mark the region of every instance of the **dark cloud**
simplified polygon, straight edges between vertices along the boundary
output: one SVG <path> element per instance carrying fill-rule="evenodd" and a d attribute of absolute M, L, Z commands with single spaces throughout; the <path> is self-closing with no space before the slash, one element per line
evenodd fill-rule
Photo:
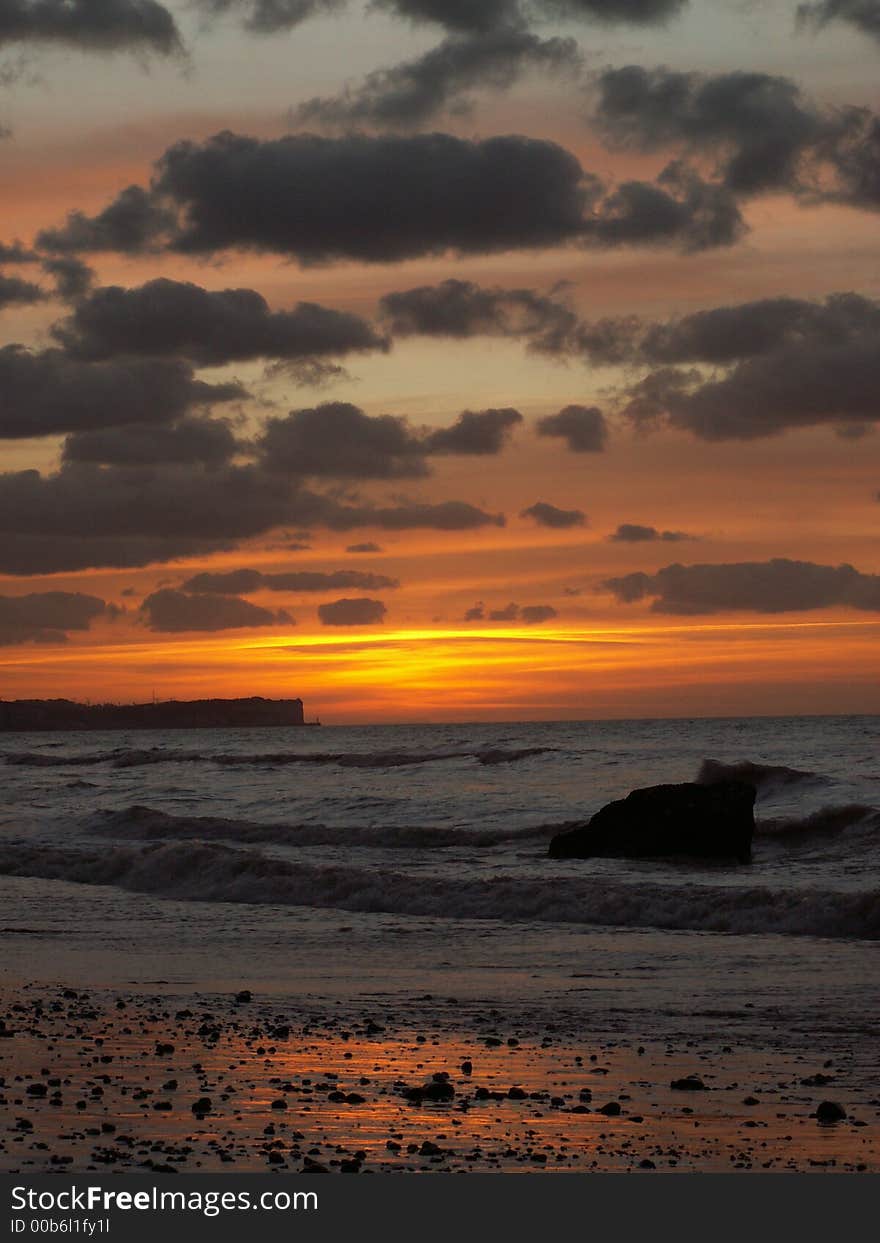
<path fill-rule="evenodd" d="M 132 567 L 221 549 L 289 522 L 294 504 L 289 483 L 247 466 L 214 469 L 168 464 L 162 467 L 98 466 L 90 463 L 68 462 L 57 473 L 44 476 L 33 470 L 0 475 L 0 571 L 17 574 L 61 571 L 97 566 Z"/>
<path fill-rule="evenodd" d="M 846 139 L 838 144 L 828 158 L 839 183 L 828 188 L 821 182 L 807 188 L 808 200 L 813 201 L 831 201 L 869 210 L 880 210 L 880 118 L 863 110 L 852 112 L 854 122 Z"/>
<path fill-rule="evenodd" d="M 314 357 L 292 358 L 268 363 L 266 367 L 266 377 L 281 377 L 291 382 L 298 388 L 322 389 L 341 382 L 348 382 L 354 379 L 343 365 Z"/>
<path fill-rule="evenodd" d="M 661 418 L 699 437 L 711 441 L 756 439 L 781 433 L 792 428 L 829 424 L 851 430 L 855 425 L 872 423 L 880 419 L 880 356 L 876 340 L 869 337 L 839 343 L 810 341 L 784 347 L 742 362 L 720 378 L 705 379 L 699 372 L 668 368 L 650 374 L 630 389 L 625 412 L 635 423 L 648 424 Z"/>
<path fill-rule="evenodd" d="M 8 306 L 33 304 L 45 300 L 46 294 L 40 287 L 30 282 L 17 277 L 11 277 L 0 273 L 0 311 Z"/>
<path fill-rule="evenodd" d="M 373 542 L 364 542 L 362 543 L 347 545 L 346 552 L 353 554 L 368 554 L 381 553 L 383 550 L 380 545 Z"/>
<path fill-rule="evenodd" d="M 466 502 L 453 500 L 432 504 L 407 500 L 392 506 L 349 504 L 334 497 L 305 490 L 296 479 L 252 465 L 208 467 L 198 464 L 167 463 L 161 466 L 104 466 L 66 460 L 59 472 L 44 476 L 34 470 L 0 474 L 0 572 L 14 574 L 50 573 L 96 567 L 129 568 L 235 548 L 241 541 L 286 526 L 305 524 L 341 531 L 358 529 L 466 531 L 504 523 L 504 515 L 488 513 Z"/>
<path fill-rule="evenodd" d="M 116 251 L 133 254 L 158 249 L 161 241 L 174 227 L 176 215 L 149 191 L 133 184 L 122 191 L 115 200 L 93 218 L 79 211 L 69 213 L 65 225 L 59 228 L 39 231 L 36 242 L 39 247 L 51 253 L 59 253 Z"/>
<path fill-rule="evenodd" d="M 197 0 L 197 7 L 204 13 L 213 17 L 220 17 L 230 13 L 240 17 L 244 28 L 254 34 L 265 35 L 292 29 L 311 18 L 334 14 L 345 8 L 348 0 Z"/>
<path fill-rule="evenodd" d="M 424 457 L 426 450 L 423 441 L 414 434 L 404 419 L 392 416 L 369 416 L 350 403 L 332 402 L 315 407 L 293 411 L 286 417 L 270 419 L 256 444 L 268 470 L 289 472 L 302 476 L 368 479 L 386 479 L 422 476 L 427 473 Z"/>
<path fill-rule="evenodd" d="M 833 21 L 841 21 L 849 23 L 861 32 L 880 41 L 880 0 L 820 0 L 816 3 L 806 3 L 798 6 L 797 15 L 801 23 L 821 28 Z"/>
<path fill-rule="evenodd" d="M 497 408 L 478 412 L 464 411 L 450 427 L 437 430 L 429 435 L 426 440 L 427 452 L 434 454 L 487 455 L 500 453 L 514 427 L 523 422 L 522 414 L 511 408 Z"/>
<path fill-rule="evenodd" d="M 109 427 L 76 433 L 66 438 L 63 448 L 64 461 L 99 463 L 117 465 L 144 465 L 164 463 L 203 463 L 207 465 L 218 465 L 228 462 L 236 453 L 240 446 L 228 423 L 223 420 L 191 417 L 182 419 L 173 425 L 132 424 L 124 427 Z"/>
<path fill-rule="evenodd" d="M 284 591 L 293 593 L 352 589 L 371 590 L 394 589 L 400 586 L 399 581 L 384 575 L 347 570 L 330 572 L 298 571 L 266 574 L 249 568 L 225 572 L 206 572 L 195 575 L 182 584 L 182 591 L 204 594 L 249 594 L 258 590 Z"/>
<path fill-rule="evenodd" d="M 523 606 L 520 611 L 520 620 L 529 625 L 540 624 L 546 621 L 554 619 L 558 616 L 557 610 L 551 606 L 545 605 L 536 605 L 532 606 Z"/>
<path fill-rule="evenodd" d="M 569 405 L 556 414 L 539 419 L 536 428 L 539 435 L 549 437 L 559 437 L 565 439 L 571 451 L 580 453 L 589 452 L 601 452 L 605 447 L 608 432 L 605 419 L 601 411 L 596 407 L 586 407 L 578 405 Z"/>
<path fill-rule="evenodd" d="M 267 470 L 283 471 L 304 477 L 323 477 L 343 479 L 384 479 L 421 477 L 428 473 L 426 456 L 448 454 L 473 455 L 499 453 L 513 427 L 522 420 L 522 415 L 510 408 L 463 412 L 452 426 L 431 431 L 417 431 L 403 418 L 395 416 L 370 416 L 351 403 L 331 402 L 311 408 L 296 410 L 283 418 L 269 419 L 255 445 Z"/>
<path fill-rule="evenodd" d="M 880 342 L 880 304 L 853 293 L 831 295 L 823 303 L 782 297 L 703 311 L 649 327 L 638 344 L 637 355 L 651 363 L 677 364 L 691 362 L 726 364 L 768 353 L 783 346 L 796 346 L 807 341 L 844 343 L 869 333 Z"/>
<path fill-rule="evenodd" d="M 415 501 L 403 502 L 394 506 L 346 505 L 322 495 L 300 493 L 296 509 L 298 520 L 317 522 L 332 529 L 344 531 L 359 527 L 372 527 L 394 531 L 414 529 L 426 529 L 449 532 L 474 530 L 490 526 L 504 527 L 505 515 L 489 513 L 467 502 L 452 500 L 434 504 Z"/>
<path fill-rule="evenodd" d="M 0 47 L 17 43 L 55 43 L 90 51 L 148 51 L 165 55 L 179 53 L 182 47 L 174 19 L 169 11 L 154 0 L 0 0 Z"/>
<path fill-rule="evenodd" d="M 52 331 L 70 353 L 86 359 L 101 359 L 122 354 L 182 356 L 203 367 L 257 358 L 300 359 L 387 348 L 387 343 L 360 317 L 302 301 L 293 309 L 273 312 L 260 294 L 250 289 L 207 290 L 195 284 L 159 278 L 136 288 L 101 287 L 77 304 L 71 316 Z"/>
<path fill-rule="evenodd" d="M 582 20 L 589 22 L 638 24 L 644 25 L 662 23 L 681 12 L 689 0 L 373 0 L 373 7 L 386 10 L 416 22 L 432 22 L 451 30 L 468 31 L 487 31 L 524 22 L 527 18 Z"/>
<path fill-rule="evenodd" d="M 528 508 L 523 510 L 520 516 L 531 518 L 540 525 L 552 528 L 562 529 L 585 525 L 586 515 L 581 510 L 564 510 L 545 502 L 538 502 Z"/>
<path fill-rule="evenodd" d="M 439 133 L 400 137 L 372 137 L 356 134 L 334 139 L 302 134 L 262 141 L 225 132 L 200 144 L 182 141 L 165 152 L 158 165 L 155 189 L 180 207 L 184 218 L 173 244 L 184 252 L 207 253 L 237 246 L 292 255 L 305 264 L 347 259 L 384 262 L 448 252 L 483 253 L 555 244 L 580 236 L 591 189 L 576 158 L 555 143 L 512 136 L 470 141 Z"/>
<path fill-rule="evenodd" d="M 508 90 L 527 70 L 554 72 L 577 69 L 581 59 L 575 41 L 557 37 L 544 40 L 520 26 L 509 26 L 454 35 L 414 60 L 371 73 L 359 87 L 328 98 L 312 98 L 294 112 L 297 124 L 319 123 L 345 127 L 367 126 L 414 129 L 450 109 L 459 114 L 470 107 L 466 93 L 474 89 Z"/>
<path fill-rule="evenodd" d="M 623 183 L 607 195 L 588 223 L 585 236 L 594 244 L 603 247 L 635 245 L 657 246 L 674 245 L 688 254 L 708 249 L 732 245 L 743 237 L 747 229 L 734 195 L 725 185 L 703 180 L 692 168 L 676 160 L 662 171 L 655 182 L 632 181 Z"/>
<path fill-rule="evenodd" d="M 324 626 L 360 626 L 381 624 L 384 620 L 387 612 L 385 605 L 380 601 L 367 598 L 344 598 L 318 606 L 318 617 Z"/>
<path fill-rule="evenodd" d="M 231 542 L 189 538 L 183 535 L 171 537 L 98 535 L 84 536 L 48 535 L 13 532 L 0 540 L 0 572 L 20 576 L 72 572 L 98 567 L 132 569 L 180 558 L 204 555 L 231 547 Z M 3 479 L 0 475 L 0 504 L 5 490 Z"/>
<path fill-rule="evenodd" d="M 0 438 L 23 438 L 136 423 L 160 423 L 172 421 L 193 407 L 243 398 L 247 393 L 236 383 L 212 385 L 195 379 L 191 367 L 181 360 L 125 358 L 93 363 L 72 359 L 58 348 L 34 353 L 17 344 L 0 348 Z"/>
<path fill-rule="evenodd" d="M 863 574 L 846 564 L 835 567 L 785 559 L 759 563 L 670 565 L 653 575 L 639 573 L 608 580 L 601 585 L 625 604 L 651 598 L 653 612 L 693 615 L 742 610 L 764 613 L 803 611 L 840 606 L 880 612 L 880 575 Z"/>
<path fill-rule="evenodd" d="M 0 264 L 7 264 L 30 263 L 37 261 L 38 257 L 35 252 L 28 250 L 19 240 L 9 244 L 0 242 Z"/>
<path fill-rule="evenodd" d="M 597 364 L 619 363 L 631 359 L 640 323 L 633 317 L 585 322 L 559 298 L 526 288 L 510 289 L 484 287 L 469 281 L 449 279 L 434 286 L 423 286 L 387 294 L 380 300 L 380 314 L 396 338 L 418 335 L 463 339 L 479 336 L 494 336 L 526 340 L 530 350 L 549 355 L 582 355 Z"/>
<path fill-rule="evenodd" d="M 10 645 L 29 641 L 42 642 L 56 642 L 65 640 L 68 631 L 87 631 L 93 620 L 103 615 L 112 615 L 117 611 L 100 599 L 86 594 L 55 591 L 17 596 L 0 596 L 0 645 Z"/>
<path fill-rule="evenodd" d="M 487 32 L 512 23 L 520 19 L 519 0 L 480 0 L 479 4 L 471 0 L 372 0 L 372 7 L 385 10 L 418 23 L 426 22 L 440 25 L 447 29 L 468 32 Z"/>
<path fill-rule="evenodd" d="M 95 278 L 95 272 L 81 260 L 72 255 L 60 255 L 44 259 L 42 263 L 43 270 L 54 279 L 56 295 L 64 301 L 76 301 L 86 295 L 91 287 Z"/>
<path fill-rule="evenodd" d="M 463 339 L 478 335 L 532 339 L 537 346 L 542 340 L 559 340 L 567 338 L 577 326 L 578 320 L 574 312 L 557 300 L 529 289 L 486 288 L 469 281 L 448 279 L 438 284 L 389 293 L 380 300 L 380 311 L 395 337 L 418 335 Z"/>
<path fill-rule="evenodd" d="M 161 632 L 210 631 L 269 626 L 279 624 L 293 624 L 290 616 L 283 610 L 276 613 L 235 597 L 199 595 L 188 595 L 166 587 L 148 596 L 141 605 L 150 630 Z"/>
<path fill-rule="evenodd" d="M 653 151 L 680 144 L 690 149 L 720 154 L 719 172 L 729 186 L 744 194 L 789 184 L 805 148 L 827 134 L 827 123 L 819 114 L 804 106 L 799 87 L 789 80 L 760 73 L 736 72 L 711 76 L 631 65 L 606 71 L 599 77 L 599 101 L 594 120 L 613 143 Z"/>
<path fill-rule="evenodd" d="M 747 196 L 769 191 L 786 191 L 810 201 L 827 199 L 867 208 L 880 207 L 880 177 L 877 172 L 877 159 L 880 154 L 880 123 L 867 109 L 822 107 L 809 101 L 791 79 L 759 73 L 741 72 L 707 75 L 632 65 L 605 71 L 598 79 L 598 101 L 594 121 L 612 145 L 651 151 L 675 147 L 712 156 L 720 183 L 705 187 L 700 196 L 718 194 L 714 226 L 723 228 L 724 206 L 735 207 L 733 196 Z"/>
<path fill-rule="evenodd" d="M 181 591 L 198 594 L 243 595 L 258 591 L 263 584 L 264 575 L 255 569 L 243 568 L 230 571 L 202 572 L 186 580 L 181 586 Z"/>
<path fill-rule="evenodd" d="M 634 355 L 644 361 L 669 364 L 650 372 L 628 390 L 625 413 L 642 426 L 663 419 L 707 440 L 752 439 L 779 433 L 790 428 L 828 423 L 849 437 L 880 419 L 880 304 L 852 293 L 841 293 L 819 302 L 778 298 L 700 312 L 645 329 Z M 710 364 L 712 373 L 678 364 Z"/>
<path fill-rule="evenodd" d="M 584 246 L 664 245 L 690 252 L 735 242 L 745 229 L 733 196 L 723 185 L 706 182 L 680 162 L 672 162 L 653 183 L 631 182 L 609 188 L 583 169 L 575 156 L 555 143 L 514 135 L 471 141 L 440 133 L 374 137 L 355 132 L 335 139 L 302 133 L 274 140 L 261 140 L 225 132 L 200 143 L 181 141 L 167 150 L 156 165 L 151 189 L 130 187 L 94 218 L 74 211 L 62 228 L 40 232 L 37 243 L 54 253 L 109 249 L 131 254 L 160 248 L 205 255 L 231 249 L 265 251 L 292 257 L 304 265 L 349 260 L 384 263 L 448 253 L 485 254 L 579 242 Z"/>
<path fill-rule="evenodd" d="M 486 621 L 508 623 L 518 621 L 528 625 L 540 624 L 558 616 L 557 611 L 551 606 L 546 605 L 520 606 L 512 602 L 502 608 L 487 611 L 484 602 L 479 602 L 474 606 L 467 610 L 464 616 L 464 621 Z"/>
<path fill-rule="evenodd" d="M 558 16 L 610 23 L 628 23 L 640 25 L 661 24 L 676 16 L 687 7 L 689 0 L 530 0 L 536 10 L 549 16 Z"/>
<path fill-rule="evenodd" d="M 380 302 L 380 314 L 395 337 L 420 335 L 455 338 L 494 336 L 525 339 L 530 350 L 566 358 L 579 357 L 596 365 L 701 363 L 724 366 L 789 345 L 810 341 L 843 343 L 867 334 L 880 335 L 880 304 L 855 293 L 837 293 L 817 302 L 783 296 L 730 306 L 722 306 L 650 324 L 633 316 L 586 321 L 557 298 L 526 289 L 485 288 L 471 282 L 448 280 L 434 286 L 423 286 L 386 295 Z M 606 431 L 599 410 L 585 416 L 569 413 L 570 409 L 541 421 L 541 434 L 567 434 L 562 427 L 572 427 L 576 439 L 600 447 Z"/>
<path fill-rule="evenodd" d="M 622 523 L 609 538 L 613 542 L 633 543 L 648 542 L 680 542 L 694 539 L 695 537 L 683 532 L 668 530 L 659 530 L 655 527 L 628 523 Z"/>
<path fill-rule="evenodd" d="M 528 348 L 535 352 L 552 356 L 575 356 L 596 366 L 613 365 L 631 361 L 639 329 L 639 320 L 634 316 L 607 318 L 585 322 L 572 313 L 567 328 L 560 317 L 557 325 L 548 327 L 544 332 L 531 338 L 528 343 Z"/>

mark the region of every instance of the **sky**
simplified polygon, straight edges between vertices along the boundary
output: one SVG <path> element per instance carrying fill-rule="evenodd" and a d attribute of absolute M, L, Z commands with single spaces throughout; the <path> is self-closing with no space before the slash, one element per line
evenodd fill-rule
<path fill-rule="evenodd" d="M 0 0 L 0 699 L 63 697 L 116 702 L 215 696 L 303 697 L 307 715 L 332 723 L 876 713 L 880 702 L 880 112 L 880 0 L 188 0 Z"/>

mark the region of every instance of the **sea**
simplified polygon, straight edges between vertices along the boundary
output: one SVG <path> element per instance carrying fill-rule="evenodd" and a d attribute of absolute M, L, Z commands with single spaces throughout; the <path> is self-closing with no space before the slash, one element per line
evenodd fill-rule
<path fill-rule="evenodd" d="M 405 989 L 473 997 L 542 997 L 548 1006 L 578 991 L 599 1011 L 632 1017 L 700 1004 L 712 1013 L 759 995 L 796 1015 L 809 1006 L 856 1024 L 878 1008 L 876 943 L 880 937 L 880 716 L 563 722 L 0 735 L 0 944 L 3 979 L 220 990 L 252 985 L 292 995 L 395 995 Z M 636 787 L 728 776 L 745 778 L 757 787 L 756 830 L 752 863 L 682 860 L 550 859 L 548 840 Z"/>

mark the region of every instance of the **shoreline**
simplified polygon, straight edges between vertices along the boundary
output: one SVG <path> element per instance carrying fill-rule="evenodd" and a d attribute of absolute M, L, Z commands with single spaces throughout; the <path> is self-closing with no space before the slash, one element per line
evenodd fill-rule
<path fill-rule="evenodd" d="M 238 994 L 139 993 L 32 984 L 0 995 L 0 1013 L 10 1037 L 0 1040 L 0 1091 L 9 1120 L 0 1134 L 0 1169 L 4 1172 L 263 1172 L 756 1171 L 880 1172 L 880 1101 L 872 1096 L 870 1064 L 845 1049 L 809 1051 L 741 1045 L 729 1020 L 716 1019 L 723 1035 L 639 1039 L 630 1034 L 592 1031 L 583 1008 L 558 1009 L 410 993 L 383 999 L 270 997 L 239 990 Z M 814 1114 L 825 1099 L 841 1104 L 846 1119 L 825 1126 Z"/>

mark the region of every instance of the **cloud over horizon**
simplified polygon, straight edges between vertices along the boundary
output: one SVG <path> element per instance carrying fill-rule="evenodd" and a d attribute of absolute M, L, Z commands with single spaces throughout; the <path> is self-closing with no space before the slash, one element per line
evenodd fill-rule
<path fill-rule="evenodd" d="M 368 598 L 342 598 L 337 601 L 323 604 L 318 607 L 318 616 L 323 626 L 337 626 L 341 627 L 378 625 L 384 622 L 387 611 L 386 606 L 380 601 Z"/>
<path fill-rule="evenodd" d="M 149 190 L 131 184 L 95 216 L 72 210 L 62 226 L 38 231 L 36 245 L 51 255 L 111 251 L 135 255 L 163 251 L 201 257 L 235 250 L 277 254 L 296 260 L 304 267 L 349 261 L 388 263 L 445 255 L 484 255 L 573 244 L 604 249 L 632 246 L 674 247 L 688 253 L 735 244 L 747 230 L 735 200 L 722 185 L 706 182 L 694 169 L 673 160 L 653 182 L 630 180 L 611 185 L 583 168 L 575 156 L 556 142 L 513 134 L 472 141 L 441 132 L 375 136 L 354 132 L 335 137 L 296 133 L 277 139 L 258 139 L 226 131 L 200 142 L 182 140 L 169 147 L 156 163 Z"/>
<path fill-rule="evenodd" d="M 197 407 L 240 400 L 247 395 L 238 383 L 210 384 L 196 378 L 190 365 L 179 359 L 126 358 L 90 363 L 72 359 L 60 349 L 33 351 L 16 344 L 0 347 L 0 439 L 28 438 L 138 423 L 168 423 Z"/>
<path fill-rule="evenodd" d="M 190 595 L 168 588 L 163 588 L 146 597 L 140 607 L 150 630 L 167 633 L 194 631 L 213 632 L 231 629 L 262 627 L 279 624 L 290 625 L 295 623 L 285 610 L 273 612 L 236 597 L 216 595 Z"/>
<path fill-rule="evenodd" d="M 589 407 L 573 404 L 564 408 L 555 415 L 547 416 L 538 421 L 536 430 L 540 436 L 561 438 L 565 440 L 570 451 L 577 453 L 598 453 L 604 450 L 608 434 L 607 423 L 599 407 Z"/>
<path fill-rule="evenodd" d="M 653 526 L 628 523 L 623 523 L 618 526 L 615 532 L 608 537 L 610 541 L 626 543 L 657 542 L 678 542 L 692 540 L 697 538 L 684 532 L 669 530 L 659 530 Z"/>
<path fill-rule="evenodd" d="M 174 18 L 167 8 L 153 0 L 0 0 L 0 47 L 16 44 L 55 44 L 86 51 L 147 51 L 166 56 L 179 54 L 183 48 Z"/>
<path fill-rule="evenodd" d="M 832 566 L 778 558 L 761 563 L 670 565 L 652 575 L 637 573 L 605 580 L 601 586 L 615 596 L 620 603 L 632 603 L 650 599 L 652 612 L 687 616 L 732 611 L 749 611 L 767 614 L 841 607 L 880 612 L 880 575 L 861 573 L 848 564 Z"/>
<path fill-rule="evenodd" d="M 742 71 L 711 75 L 632 65 L 606 70 L 598 77 L 598 102 L 592 121 L 611 146 L 649 152 L 673 148 L 684 154 L 705 154 L 715 159 L 714 184 L 738 198 L 783 191 L 806 201 L 834 201 L 869 210 L 880 210 L 880 178 L 877 173 L 877 158 L 880 153 L 880 119 L 866 108 L 825 108 L 807 99 L 797 84 L 786 77 Z"/>
<path fill-rule="evenodd" d="M 349 570 L 328 572 L 298 571 L 267 573 L 251 569 L 241 569 L 232 571 L 202 572 L 186 580 L 180 589 L 190 593 L 215 594 L 248 594 L 259 590 L 284 591 L 293 593 L 355 588 L 367 590 L 395 589 L 400 586 L 400 581 L 385 575 Z"/>
<path fill-rule="evenodd" d="M 558 617 L 557 610 L 550 605 L 540 605 L 520 606 L 513 602 L 502 608 L 487 610 L 484 602 L 479 602 L 471 608 L 467 610 L 464 617 L 464 621 L 486 621 L 498 623 L 508 623 L 519 622 L 529 625 L 538 625 Z"/>
<path fill-rule="evenodd" d="M 0 646 L 15 645 L 27 642 L 54 643 L 66 641 L 68 631 L 87 631 L 95 619 L 104 616 L 116 616 L 119 610 L 97 597 L 77 592 L 52 591 L 34 593 L 18 596 L 0 596 Z"/>
<path fill-rule="evenodd" d="M 353 352 L 386 351 L 389 342 L 358 316 L 302 301 L 291 310 L 272 311 L 259 292 L 244 288 L 210 291 L 193 283 L 157 278 L 133 289 L 110 285 L 93 290 L 77 303 L 70 317 L 53 328 L 53 334 L 71 356 L 88 360 L 102 360 L 121 355 L 179 356 L 201 366 L 221 366 L 231 362 L 262 358 L 284 360 L 345 356 Z"/>
<path fill-rule="evenodd" d="M 565 529 L 586 524 L 586 515 L 580 510 L 564 510 L 546 502 L 537 502 L 531 506 L 521 511 L 520 516 L 531 518 L 539 525 L 555 529 Z"/>
<path fill-rule="evenodd" d="M 423 530 L 458 532 L 504 525 L 504 516 L 457 499 L 437 502 L 401 499 L 391 506 L 371 502 L 347 503 L 330 494 L 314 492 L 282 472 L 265 471 L 255 464 L 229 465 L 186 463 L 99 465 L 91 462 L 65 461 L 57 472 L 45 475 L 35 470 L 0 473 L 0 574 L 31 575 L 105 567 L 130 568 L 233 549 L 242 541 L 287 526 L 313 525 L 335 531 L 369 528 L 394 531 Z"/>

